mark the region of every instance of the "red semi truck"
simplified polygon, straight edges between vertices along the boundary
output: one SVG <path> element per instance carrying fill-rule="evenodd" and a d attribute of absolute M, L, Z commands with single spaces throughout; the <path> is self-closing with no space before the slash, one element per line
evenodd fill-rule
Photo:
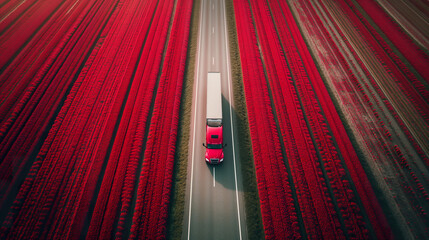
<path fill-rule="evenodd" d="M 226 145 L 223 144 L 223 137 L 222 114 L 222 106 L 221 83 L 220 72 L 209 72 L 207 76 L 207 97 L 206 120 L 206 144 L 203 143 L 203 146 L 206 147 L 205 159 L 207 163 L 214 164 L 218 164 L 224 161 L 224 156 L 223 149 Z"/>

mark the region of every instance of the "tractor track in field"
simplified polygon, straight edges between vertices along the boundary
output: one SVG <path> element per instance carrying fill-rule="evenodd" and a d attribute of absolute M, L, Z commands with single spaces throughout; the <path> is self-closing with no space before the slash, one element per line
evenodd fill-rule
<path fill-rule="evenodd" d="M 404 139 L 399 139 L 398 133 L 404 138 L 401 128 L 396 123 L 388 126 L 393 128 L 392 140 L 384 137 L 378 138 L 381 139 L 391 146 L 391 141 L 400 143 L 401 148 L 406 149 L 412 167 L 412 174 L 403 169 L 396 163 L 392 164 L 386 157 L 397 159 L 393 149 L 385 150 L 382 145 L 374 146 L 372 151 L 365 150 L 366 156 L 372 158 L 372 154 L 379 152 L 382 158 L 374 162 L 370 162 L 377 184 L 383 189 L 386 200 L 390 206 L 390 211 L 395 217 L 396 225 L 404 230 L 400 232 L 406 236 L 412 236 L 414 233 L 417 236 L 425 236 L 424 223 L 428 220 L 415 210 L 416 206 L 420 206 L 424 209 L 429 208 L 423 196 L 418 194 L 408 198 L 404 186 L 408 185 L 418 192 L 419 184 L 423 184 L 424 188 L 428 187 L 426 183 L 428 174 L 424 161 L 415 153 L 412 144 Z M 411 105 L 403 94 L 395 86 L 394 81 L 374 56 L 370 49 L 361 38 L 350 24 L 348 19 L 339 9 L 334 2 L 325 1 L 323 4 L 327 7 L 328 13 L 332 15 L 336 25 L 340 26 L 341 30 L 346 35 L 346 41 L 350 42 L 357 56 L 361 58 L 371 74 L 395 108 L 400 111 L 401 118 L 406 121 L 407 127 L 414 127 L 412 133 L 419 135 L 419 143 L 423 143 L 423 148 L 427 145 L 424 140 L 427 136 L 425 122 Z M 388 123 L 394 119 L 384 107 L 381 117 Z M 353 123 L 349 118 L 357 137 L 362 134 L 359 129 L 360 124 Z M 416 224 L 405 224 L 405 219 L 409 219 Z M 379 106 L 376 100 L 371 100 L 377 110 Z M 372 140 L 367 143 L 367 140 L 359 140 L 360 144 L 369 144 Z M 392 155 L 382 156 L 387 152 L 392 151 Z M 402 180 L 392 177 L 399 174 Z M 387 114 L 390 120 L 386 120 L 383 114 Z M 363 121 L 364 125 L 367 120 L 363 118 L 357 121 Z M 337 98 L 341 100 L 342 96 L 337 94 Z M 313 47 L 317 48 L 316 43 L 313 43 Z M 333 72 L 327 72 L 329 77 Z M 334 74 L 330 78 L 338 77 Z M 414 125 L 417 121 L 421 125 Z M 336 84 L 331 82 L 331 87 Z M 372 127 L 365 129 L 377 129 Z M 415 175 L 420 181 L 416 180 Z M 361 136 L 369 136 L 365 134 Z M 404 211 L 404 207 L 408 209 Z"/>
<path fill-rule="evenodd" d="M 429 139 L 429 129 L 426 122 L 400 90 L 394 85 L 395 79 L 391 78 L 390 75 L 381 64 L 378 59 L 375 58 L 373 53 L 362 38 L 358 35 L 353 26 L 349 25 L 348 18 L 339 11 L 338 11 L 336 6 L 331 2 L 325 2 L 327 7 L 328 5 L 332 15 L 336 17 L 336 23 L 340 26 L 347 37 L 347 39 L 364 62 L 365 65 L 395 109 L 425 153 L 429 156 L 429 142 L 425 140 Z"/>

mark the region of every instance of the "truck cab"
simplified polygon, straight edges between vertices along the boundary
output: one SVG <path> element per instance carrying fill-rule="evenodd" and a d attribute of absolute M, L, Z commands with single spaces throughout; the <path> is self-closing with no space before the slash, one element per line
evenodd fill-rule
<path fill-rule="evenodd" d="M 206 120 L 206 146 L 203 142 L 203 146 L 206 147 L 205 159 L 207 163 L 214 164 L 218 164 L 223 162 L 224 158 L 223 147 L 227 146 L 223 144 L 223 137 L 222 114 L 222 102 L 221 85 L 220 72 L 209 72 L 207 76 L 207 97 Z"/>
<path fill-rule="evenodd" d="M 206 128 L 206 144 L 207 142 L 206 149 L 205 158 L 206 162 L 210 163 L 211 164 L 217 164 L 223 162 L 224 158 L 223 147 L 224 147 L 223 142 L 223 137 L 222 133 L 223 129 L 222 125 L 215 127 L 214 127 L 207 125 Z"/>

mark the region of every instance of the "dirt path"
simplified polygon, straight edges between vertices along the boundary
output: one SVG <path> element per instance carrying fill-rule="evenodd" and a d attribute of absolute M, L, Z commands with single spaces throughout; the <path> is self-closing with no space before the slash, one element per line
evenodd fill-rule
<path fill-rule="evenodd" d="M 425 222 L 416 210 L 410 197 L 412 194 L 407 193 L 404 186 L 408 186 L 414 189 L 418 188 L 409 173 L 397 164 L 397 157 L 392 151 L 393 145 L 397 144 L 403 151 L 407 152 L 407 159 L 413 163 L 413 168 L 421 181 L 427 181 L 428 171 L 423 162 L 415 151 L 400 127 L 368 80 L 368 76 L 374 78 L 396 110 L 400 110 L 402 119 L 407 118 L 407 124 L 416 124 L 420 117 L 413 108 L 410 108 L 406 96 L 397 89 L 396 83 L 376 58 L 368 45 L 353 27 L 346 16 L 340 11 L 338 6 L 327 0 L 325 4 L 327 11 L 322 8 L 323 4 L 315 1 L 311 4 L 291 1 L 290 5 L 295 5 L 294 9 L 301 22 L 301 26 L 309 44 L 313 50 L 322 70 L 327 78 L 327 82 L 338 102 L 360 146 L 363 150 L 367 163 L 371 170 L 369 174 L 374 176 L 378 188 L 388 206 L 389 214 L 394 220 L 403 237 L 410 238 L 417 236 L 426 236 Z M 316 10 L 317 14 L 322 20 L 322 25 L 328 30 L 333 42 L 328 43 L 328 39 L 320 35 L 321 27 L 312 22 L 316 16 L 312 16 L 308 9 L 312 4 Z M 360 67 L 355 57 L 360 58 L 371 73 L 367 76 Z M 357 83 L 352 82 L 347 73 L 347 66 L 357 79 Z M 385 122 L 387 128 L 393 134 L 389 139 L 384 132 L 385 126 L 380 122 Z M 418 195 L 413 195 L 424 207 L 428 207 L 426 202 Z M 344 60 L 333 51 L 337 46 L 341 55 L 346 56 Z M 368 105 L 365 98 L 369 96 L 372 106 Z M 344 34 L 346 39 L 351 45 L 344 41 L 340 34 Z M 427 139 L 427 133 L 423 133 L 421 139 Z M 421 130 L 414 125 L 414 133 Z M 362 90 L 358 91 L 357 84 L 361 85 Z M 329 15 L 332 15 L 334 23 L 330 20 Z M 347 61 L 346 65 L 342 65 L 341 61 Z M 375 117 L 373 110 L 380 115 Z M 334 25 L 338 25 L 341 29 L 336 29 Z M 425 183 L 423 188 L 427 189 L 428 185 Z M 353 49 L 358 55 L 352 54 Z M 411 221 L 411 225 L 406 223 Z"/>
<path fill-rule="evenodd" d="M 424 120 L 396 84 L 395 81 L 385 69 L 375 56 L 370 47 L 355 29 L 348 20 L 348 17 L 344 15 L 334 3 L 330 2 L 326 2 L 326 6 L 329 6 L 329 11 L 335 18 L 337 23 L 342 29 L 347 39 L 352 45 L 354 49 L 370 72 L 373 77 L 395 109 L 410 131 L 422 148 L 426 155 L 429 155 L 429 143 L 427 140 L 429 136 L 427 125 Z"/>
<path fill-rule="evenodd" d="M 378 2 L 394 19 L 411 37 L 427 50 L 429 50 L 429 18 L 425 14 L 421 12 L 419 8 L 415 6 L 410 2 L 401 0 L 400 1 L 396 1 L 378 0 Z"/>

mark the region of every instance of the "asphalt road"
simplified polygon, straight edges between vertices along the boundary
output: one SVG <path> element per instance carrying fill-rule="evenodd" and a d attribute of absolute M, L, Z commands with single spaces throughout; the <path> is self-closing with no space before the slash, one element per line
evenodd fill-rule
<path fill-rule="evenodd" d="M 235 133 L 237 130 L 234 124 L 235 118 L 232 97 L 232 91 L 230 65 L 225 13 L 225 4 L 223 0 L 202 0 L 201 4 L 200 23 L 197 58 L 194 84 L 191 129 L 191 136 L 189 148 L 190 154 L 188 162 L 188 174 L 184 226 L 182 239 L 247 239 L 246 223 L 245 222 L 241 172 L 239 163 L 238 144 Z M 205 149 L 202 145 L 205 140 L 206 94 L 207 72 L 221 72 L 223 102 L 222 103 L 224 134 L 224 143 L 229 144 L 224 150 L 224 162 L 220 165 L 207 165 L 204 157 Z"/>

